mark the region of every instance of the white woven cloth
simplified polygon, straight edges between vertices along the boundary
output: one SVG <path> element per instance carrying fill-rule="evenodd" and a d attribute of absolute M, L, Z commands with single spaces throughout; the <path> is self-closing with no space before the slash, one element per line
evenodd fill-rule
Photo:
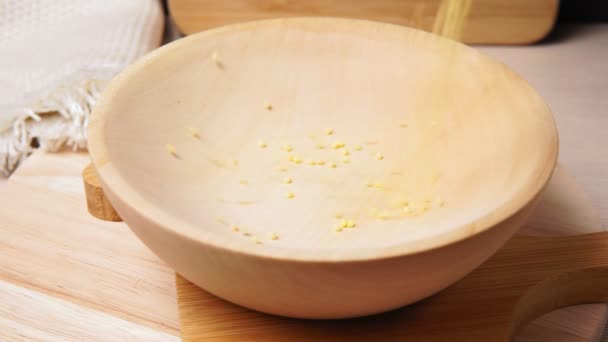
<path fill-rule="evenodd" d="M 158 0 L 0 0 L 0 175 L 8 176 L 31 151 L 34 137 L 40 147 L 53 152 L 67 145 L 75 149 L 86 147 L 86 127 L 90 110 L 104 85 L 118 72 L 138 57 L 160 45 L 164 20 L 161 6 Z"/>

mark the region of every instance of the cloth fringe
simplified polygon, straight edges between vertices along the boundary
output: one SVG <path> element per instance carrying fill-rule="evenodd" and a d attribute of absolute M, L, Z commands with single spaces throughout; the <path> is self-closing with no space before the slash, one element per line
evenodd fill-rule
<path fill-rule="evenodd" d="M 0 135 L 0 174 L 7 178 L 29 154 L 37 147 L 47 151 L 56 151 L 66 146 L 74 150 L 85 149 L 87 141 L 87 127 L 90 114 L 93 106 L 99 97 L 102 89 L 108 80 L 94 79 L 84 79 L 60 86 L 43 100 L 31 107 L 19 109 L 11 127 L 4 130 Z"/>

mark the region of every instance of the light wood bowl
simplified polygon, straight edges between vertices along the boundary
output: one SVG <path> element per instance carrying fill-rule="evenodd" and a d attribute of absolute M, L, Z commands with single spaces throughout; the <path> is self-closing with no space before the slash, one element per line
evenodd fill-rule
<path fill-rule="evenodd" d="M 436 293 L 466 275 L 501 247 L 520 227 L 549 178 L 556 162 L 558 139 L 551 113 L 536 92 L 521 78 L 501 64 L 465 46 L 427 33 L 389 24 L 344 19 L 300 18 L 243 23 L 192 35 L 154 51 L 115 78 L 94 110 L 89 130 L 89 149 L 103 187 L 118 213 L 143 242 L 184 277 L 213 294 L 246 307 L 273 314 L 304 318 L 341 318 L 373 314 L 406 305 Z M 338 211 L 357 225 L 337 233 Z M 292 155 L 303 160 L 301 164 L 289 162 L 284 143 L 293 146 Z M 323 160 L 327 164 L 310 166 L 308 160 Z M 332 149 L 332 143 L 345 142 L 345 148 Z M 186 127 L 196 127 L 201 137 L 195 136 Z M 349 163 L 344 162 L 343 150 L 350 151 Z M 175 147 L 175 156 L 167 151 L 166 143 Z M 294 180 L 290 185 L 283 182 L 286 175 Z M 409 201 L 410 209 L 404 209 L 402 201 Z"/>

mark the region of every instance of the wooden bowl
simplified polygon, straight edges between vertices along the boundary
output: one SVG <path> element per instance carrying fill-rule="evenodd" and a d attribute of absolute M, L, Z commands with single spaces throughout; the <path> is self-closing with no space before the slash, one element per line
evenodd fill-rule
<path fill-rule="evenodd" d="M 89 130 L 89 150 L 105 190 L 116 210 L 142 241 L 180 274 L 213 294 L 246 307 L 273 314 L 304 318 L 344 318 L 378 313 L 418 301 L 454 283 L 483 262 L 511 237 L 533 208 L 536 198 L 550 177 L 556 161 L 558 139 L 551 113 L 536 92 L 510 69 L 468 47 L 427 33 L 389 24 L 344 19 L 300 18 L 243 23 L 192 35 L 152 52 L 114 79 L 94 111 Z"/>

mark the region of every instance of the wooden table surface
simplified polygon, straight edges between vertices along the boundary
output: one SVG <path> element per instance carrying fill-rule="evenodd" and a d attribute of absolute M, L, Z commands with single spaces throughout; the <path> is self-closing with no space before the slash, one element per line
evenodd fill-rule
<path fill-rule="evenodd" d="M 0 341 L 179 341 L 179 329 L 173 272 L 140 243 L 123 223 L 103 222 L 90 217 L 86 211 L 80 172 L 89 160 L 84 153 L 65 153 L 50 155 L 36 152 L 8 181 L 0 182 L 0 330 Z M 560 161 L 590 196 L 604 227 L 608 222 L 608 154 L 602 146 L 608 121 L 608 25 L 574 26 L 570 36 L 549 44 L 530 47 L 486 47 L 481 49 L 507 63 L 535 85 L 555 112 L 561 138 Z M 597 340 L 607 312 L 604 305 L 569 308 L 547 315 L 530 326 L 518 337 L 518 341 L 582 341 Z M 538 232 L 567 228 L 556 224 L 552 218 L 539 217 L 530 226 Z M 590 219 L 593 226 L 588 230 L 599 230 L 599 220 Z M 575 227 L 580 231 L 588 227 Z"/>

